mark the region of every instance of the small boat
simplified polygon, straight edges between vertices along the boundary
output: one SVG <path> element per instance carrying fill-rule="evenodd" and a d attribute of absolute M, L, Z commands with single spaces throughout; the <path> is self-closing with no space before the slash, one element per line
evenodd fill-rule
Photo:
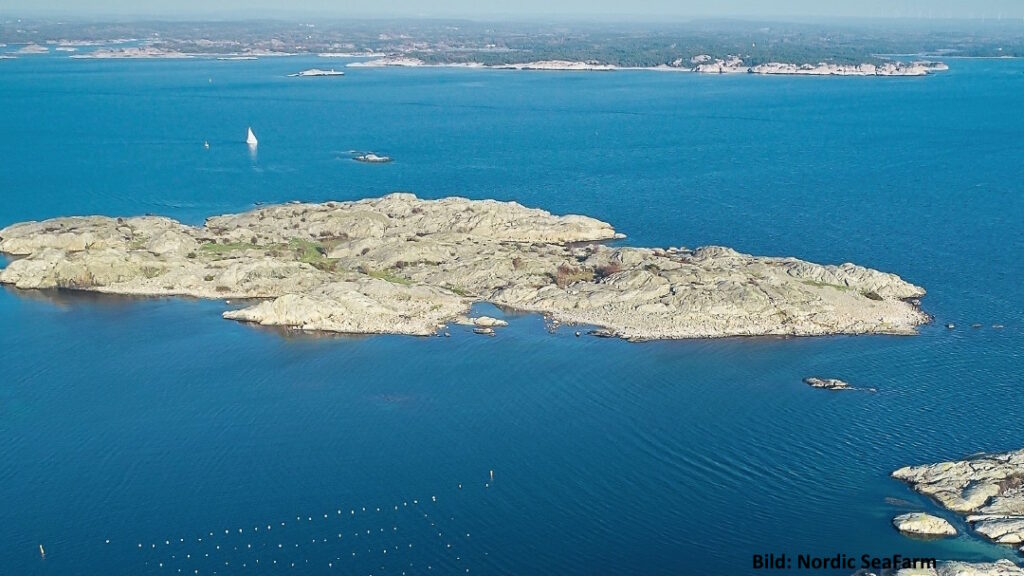
<path fill-rule="evenodd" d="M 210 145 L 208 141 L 204 141 L 204 147 L 205 149 L 209 149 L 210 147 Z"/>
<path fill-rule="evenodd" d="M 340 76 L 344 76 L 344 72 L 332 69 L 328 70 L 314 68 L 291 74 L 289 74 L 289 77 L 317 77 Z"/>
<path fill-rule="evenodd" d="M 364 154 L 354 156 L 354 160 L 361 162 L 370 163 L 387 163 L 393 160 L 388 156 L 382 155 L 378 155 L 372 152 Z"/>
<path fill-rule="evenodd" d="M 249 146 L 254 147 L 258 145 L 258 141 L 250 126 L 249 126 L 246 142 Z"/>

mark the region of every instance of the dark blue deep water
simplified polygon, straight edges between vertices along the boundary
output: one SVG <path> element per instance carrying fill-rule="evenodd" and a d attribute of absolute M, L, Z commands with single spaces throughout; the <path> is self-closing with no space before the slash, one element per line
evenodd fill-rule
<path fill-rule="evenodd" d="M 163 214 L 192 223 L 264 202 L 361 198 L 403 189 L 425 197 L 494 198 L 608 219 L 637 245 L 727 245 L 749 252 L 835 263 L 850 261 L 894 272 L 929 289 L 923 305 L 937 320 L 915 337 L 849 337 L 632 343 L 547 333 L 539 316 L 519 315 L 493 339 L 455 328 L 451 338 L 293 336 L 222 320 L 223 302 L 0 291 L 0 574 L 748 574 L 753 553 L 906 554 L 977 560 L 1016 556 L 969 533 L 936 543 L 908 540 L 889 526 L 893 514 L 936 507 L 887 475 L 901 465 L 1024 447 L 1024 231 L 1024 62 L 954 60 L 948 74 L 908 79 L 714 77 L 652 72 L 582 73 L 349 69 L 345 78 L 286 78 L 286 74 L 327 62 L 310 57 L 246 61 L 78 61 L 52 56 L 0 61 L 0 225 L 67 214 Z M 879 392 L 832 394 L 807 388 L 800 379 L 815 374 L 840 377 Z M 352 148 L 393 155 L 392 165 L 364 165 L 347 159 Z M 262 140 L 256 158 L 241 143 L 250 124 Z"/>

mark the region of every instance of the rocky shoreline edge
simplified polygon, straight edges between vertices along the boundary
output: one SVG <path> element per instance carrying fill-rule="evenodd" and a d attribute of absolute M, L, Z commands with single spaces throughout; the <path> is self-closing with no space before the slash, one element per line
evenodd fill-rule
<path fill-rule="evenodd" d="M 914 490 L 933 499 L 945 508 L 962 516 L 975 532 L 995 543 L 1016 547 L 1024 553 L 1024 448 L 1018 451 L 980 455 L 963 460 L 900 468 L 892 473 L 892 477 L 907 483 Z"/>
<path fill-rule="evenodd" d="M 906 483 L 914 490 L 930 498 L 948 510 L 961 516 L 974 532 L 994 543 L 1014 547 L 1024 554 L 1024 449 L 1015 451 L 991 454 L 979 454 L 963 460 L 904 467 L 892 472 L 892 477 Z M 1024 568 L 1009 560 L 1004 559 L 993 563 L 941 562 L 934 568 L 903 569 L 896 572 L 897 576 L 1024 576 Z M 941 537 L 956 535 L 956 529 L 946 520 L 927 513 L 915 512 L 900 515 L 893 519 L 893 525 L 903 533 L 916 536 Z"/>

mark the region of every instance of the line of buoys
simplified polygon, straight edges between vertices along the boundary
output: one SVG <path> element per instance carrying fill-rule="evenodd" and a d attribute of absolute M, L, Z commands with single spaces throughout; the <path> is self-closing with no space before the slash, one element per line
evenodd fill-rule
<path fill-rule="evenodd" d="M 334 532 L 326 536 L 336 535 L 336 538 L 326 537 L 322 534 L 312 538 L 313 534 L 306 534 L 306 545 L 301 547 L 299 543 L 290 542 L 288 548 L 283 545 L 287 542 L 278 542 L 276 551 L 289 556 L 289 550 L 295 550 L 294 554 L 299 555 L 301 550 L 309 550 L 310 558 L 296 558 L 294 563 L 289 558 L 267 557 L 274 543 L 259 540 L 248 542 L 244 540 L 233 546 L 227 538 L 234 539 L 235 528 L 225 529 L 224 541 L 216 542 L 215 532 L 208 532 L 210 540 L 206 545 L 213 547 L 209 551 L 184 549 L 178 549 L 171 544 L 173 538 L 164 540 L 164 546 L 170 546 L 169 551 L 179 550 L 159 560 L 159 568 L 182 573 L 182 568 L 187 568 L 186 572 L 215 574 L 219 571 L 215 568 L 223 561 L 223 566 L 230 566 L 237 570 L 245 568 L 251 563 L 256 570 L 262 558 L 265 567 L 268 563 L 290 565 L 302 564 L 323 566 L 316 557 L 324 553 L 315 550 L 331 550 L 320 546 L 309 547 L 318 544 L 329 546 L 329 540 L 337 545 L 344 541 L 356 542 L 368 538 L 365 542 L 368 546 L 365 551 L 369 557 L 388 558 L 386 563 L 379 565 L 380 573 L 389 573 L 393 574 L 397 572 L 393 557 L 404 565 L 409 558 L 400 558 L 415 549 L 413 542 L 396 543 L 384 534 L 398 534 L 400 525 L 392 523 L 391 530 L 386 530 L 387 525 L 353 531 L 353 536 L 359 540 L 343 540 L 344 532 Z M 425 554 L 437 554 L 443 552 L 447 559 L 439 568 L 442 572 L 469 572 L 464 559 L 466 550 L 462 545 L 471 537 L 471 533 L 460 529 L 456 523 L 456 516 L 444 513 L 445 518 L 439 518 L 441 525 L 437 524 L 422 506 L 418 511 L 423 513 L 423 517 L 436 532 L 438 539 L 434 541 L 439 545 L 435 552 L 423 551 L 417 553 L 417 557 L 421 557 Z M 348 517 L 355 519 L 357 511 L 382 513 L 393 512 L 397 513 L 404 509 L 408 509 L 410 500 L 406 500 L 386 506 L 366 506 L 350 509 Z M 338 517 L 336 521 L 349 521 L 343 517 L 343 509 L 336 507 L 334 515 L 321 512 L 325 521 L 330 522 L 332 517 Z M 336 568 L 347 570 L 346 573 L 353 573 L 351 568 L 345 569 L 339 562 L 343 556 L 337 556 L 331 561 L 323 560 L 331 569 Z M 296 515 L 299 526 L 292 530 L 298 530 L 297 536 L 310 529 L 302 526 L 316 527 L 320 524 L 302 524 L 303 515 Z M 260 525 L 255 525 L 250 533 L 247 528 L 236 528 L 239 535 L 248 533 L 256 537 L 260 530 Z M 485 483 L 485 488 L 489 488 L 494 479 L 494 469 L 489 469 L 488 474 L 489 482 Z M 186 563 L 201 562 L 200 569 L 193 566 L 181 566 Z M 441 496 L 435 494 L 430 497 L 432 503 L 438 503 Z M 204 544 L 204 537 L 199 537 L 188 542 Z M 146 566 L 152 566 L 157 563 L 156 558 L 145 561 Z M 304 516 L 307 523 L 313 522 L 314 514 Z M 186 544 L 186 538 L 178 538 L 174 544 Z M 415 535 L 416 530 L 407 531 L 403 528 L 403 534 Z M 413 507 L 419 506 L 419 499 L 411 499 Z M 462 483 L 457 483 L 458 490 L 466 491 Z M 273 524 L 265 524 L 266 531 L 272 530 Z M 136 545 L 140 550 L 145 548 L 144 543 L 140 542 Z M 158 541 L 150 545 L 150 549 L 157 549 Z M 368 574 L 379 574 L 375 567 Z M 352 550 L 352 557 L 357 557 L 357 550 Z M 413 568 L 415 563 L 409 562 L 408 567 Z M 281 522 L 280 526 L 285 527 L 287 522 Z M 111 539 L 106 539 L 104 543 L 109 544 Z M 433 570 L 431 563 L 427 570 Z M 246 555 L 255 553 L 256 557 Z M 370 517 L 366 519 L 376 523 Z M 290 531 L 284 531 L 286 536 Z M 208 564 L 212 560 L 214 564 Z"/>

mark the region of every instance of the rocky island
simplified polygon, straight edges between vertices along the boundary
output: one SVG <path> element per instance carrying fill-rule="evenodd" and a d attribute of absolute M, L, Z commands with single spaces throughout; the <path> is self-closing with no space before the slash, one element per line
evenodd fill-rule
<path fill-rule="evenodd" d="M 111 48 L 102 48 L 89 52 L 71 55 L 70 58 L 77 59 L 150 59 L 155 58 L 178 59 L 183 59 L 192 58 L 193 55 L 174 50 L 161 49 L 150 46 L 145 46 L 141 47 Z"/>
<path fill-rule="evenodd" d="M 347 63 L 349 67 L 381 68 L 390 67 L 406 67 L 484 68 L 501 70 L 554 71 L 596 71 L 641 70 L 691 72 L 710 74 L 741 74 L 823 76 L 923 76 L 948 69 L 947 65 L 941 62 L 919 61 L 908 63 L 898 62 L 847 64 L 838 64 L 826 62 L 800 64 L 785 62 L 771 62 L 754 65 L 747 64 L 738 56 L 715 58 L 704 53 L 686 60 L 678 58 L 670 63 L 653 66 L 620 66 L 597 60 L 578 61 L 568 60 L 548 60 L 491 64 L 473 61 L 459 62 L 430 63 L 419 58 L 396 54 L 373 59 Z"/>
<path fill-rule="evenodd" d="M 965 460 L 902 468 L 892 473 L 893 477 L 907 483 L 915 490 L 934 499 L 944 507 L 965 517 L 975 531 L 993 542 L 1020 547 L 1024 544 L 1024 449 L 1013 452 L 980 456 Z"/>
<path fill-rule="evenodd" d="M 803 379 L 804 383 L 813 388 L 832 391 L 863 391 L 873 393 L 878 391 L 872 387 L 866 388 L 860 388 L 854 387 L 844 380 L 833 378 L 808 377 Z"/>
<path fill-rule="evenodd" d="M 600 242 L 623 237 L 605 222 L 579 215 L 558 216 L 512 202 L 458 198 L 424 200 L 405 193 L 352 202 L 292 203 L 210 218 L 199 228 L 162 217 L 69 217 L 12 225 L 0 231 L 0 251 L 16 257 L 0 273 L 0 282 L 22 289 L 67 289 L 119 294 L 255 300 L 245 307 L 224 312 L 225 318 L 304 330 L 355 333 L 435 334 L 479 301 L 543 314 L 561 323 L 599 326 L 608 334 L 634 340 L 778 335 L 801 336 L 836 334 L 911 334 L 930 319 L 917 305 L 926 291 L 893 275 L 852 264 L 822 266 L 792 258 L 755 257 L 716 245 L 695 249 L 610 246 Z"/>
<path fill-rule="evenodd" d="M 804 383 L 814 388 L 837 391 L 846 390 L 853 390 L 854 388 L 844 381 L 839 379 L 831 378 L 808 377 L 803 379 Z"/>

